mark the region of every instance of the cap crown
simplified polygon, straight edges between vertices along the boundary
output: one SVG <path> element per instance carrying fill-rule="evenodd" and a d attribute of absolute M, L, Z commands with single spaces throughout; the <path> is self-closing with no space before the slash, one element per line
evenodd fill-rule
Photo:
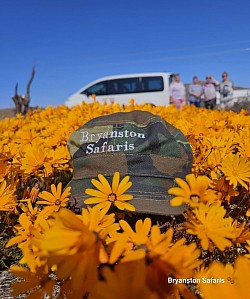
<path fill-rule="evenodd" d="M 131 112 L 121 112 L 109 115 L 98 117 L 88 122 L 73 133 L 68 140 L 68 147 L 73 159 L 73 179 L 82 179 L 95 177 L 100 173 L 106 176 L 111 176 L 117 171 L 124 175 L 147 177 L 172 178 L 179 177 L 184 178 L 186 174 L 191 172 L 192 160 L 192 149 L 186 138 L 182 132 L 158 116 L 145 111 L 133 111 Z"/>

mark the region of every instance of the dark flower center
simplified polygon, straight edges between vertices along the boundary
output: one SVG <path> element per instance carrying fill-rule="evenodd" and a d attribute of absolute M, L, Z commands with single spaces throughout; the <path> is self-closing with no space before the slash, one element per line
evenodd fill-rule
<path fill-rule="evenodd" d="M 191 194 L 190 197 L 190 199 L 196 202 L 199 202 L 200 198 L 200 196 L 196 194 Z"/>
<path fill-rule="evenodd" d="M 59 199 L 58 198 L 55 202 L 55 206 L 56 204 L 57 206 L 61 204 L 61 200 Z"/>
<path fill-rule="evenodd" d="M 114 202 L 117 198 L 116 194 L 114 193 L 110 193 L 108 196 L 108 200 L 112 202 Z"/>

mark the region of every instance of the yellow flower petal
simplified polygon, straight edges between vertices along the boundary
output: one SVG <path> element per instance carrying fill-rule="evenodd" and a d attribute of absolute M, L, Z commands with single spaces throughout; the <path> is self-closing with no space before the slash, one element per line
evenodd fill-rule
<path fill-rule="evenodd" d="M 115 172 L 114 177 L 113 175 L 112 186 L 112 191 L 113 193 L 117 193 L 117 191 L 119 184 L 120 178 L 120 174 L 119 172 Z"/>
<path fill-rule="evenodd" d="M 121 262 L 128 262 L 137 261 L 145 258 L 146 253 L 145 250 L 141 249 L 137 249 L 139 250 L 132 251 L 128 251 L 125 256 L 121 259 Z"/>
<path fill-rule="evenodd" d="M 50 193 L 46 191 L 44 191 L 39 194 L 39 198 L 41 198 L 49 202 L 53 202 L 53 204 L 56 200 L 55 196 Z"/>
<path fill-rule="evenodd" d="M 85 190 L 85 193 L 89 195 L 101 198 L 103 198 L 107 199 L 107 194 L 100 191 L 93 189 L 89 188 Z"/>
<path fill-rule="evenodd" d="M 103 193 L 104 192 L 105 194 L 109 194 L 113 192 L 112 191 L 109 183 L 105 177 L 103 175 L 99 174 L 98 177 L 100 181 L 104 187 Z"/>
<path fill-rule="evenodd" d="M 107 201 L 108 200 L 104 198 L 92 197 L 90 198 L 88 198 L 85 200 L 84 201 L 85 204 L 95 204 Z"/>
<path fill-rule="evenodd" d="M 119 186 L 117 192 L 117 196 L 119 196 L 125 192 L 132 186 L 132 182 L 127 182 L 127 183 L 122 185 L 121 183 Z"/>
<path fill-rule="evenodd" d="M 133 199 L 133 195 L 127 194 L 123 194 L 119 196 L 118 199 L 120 201 L 128 201 Z"/>
<path fill-rule="evenodd" d="M 114 245 L 111 252 L 109 261 L 111 265 L 112 264 L 115 263 L 122 254 L 124 252 L 125 244 L 126 244 L 128 240 L 128 236 L 126 234 L 122 234 L 119 238 L 118 240 Z"/>

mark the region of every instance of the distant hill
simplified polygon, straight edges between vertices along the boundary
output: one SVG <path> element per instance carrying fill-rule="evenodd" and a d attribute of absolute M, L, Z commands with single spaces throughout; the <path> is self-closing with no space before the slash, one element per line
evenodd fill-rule
<path fill-rule="evenodd" d="M 6 108 L 4 109 L 0 109 L 0 120 L 2 120 L 7 117 L 8 118 L 14 117 L 15 115 L 15 108 Z"/>

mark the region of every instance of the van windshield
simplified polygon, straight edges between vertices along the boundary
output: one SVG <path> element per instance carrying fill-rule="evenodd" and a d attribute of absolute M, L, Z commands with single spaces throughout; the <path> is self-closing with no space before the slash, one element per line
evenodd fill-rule
<path fill-rule="evenodd" d="M 82 92 L 83 93 L 90 95 L 92 94 L 101 95 L 107 95 L 107 81 L 103 81 L 101 82 L 100 82 L 91 86 L 87 89 Z"/>

